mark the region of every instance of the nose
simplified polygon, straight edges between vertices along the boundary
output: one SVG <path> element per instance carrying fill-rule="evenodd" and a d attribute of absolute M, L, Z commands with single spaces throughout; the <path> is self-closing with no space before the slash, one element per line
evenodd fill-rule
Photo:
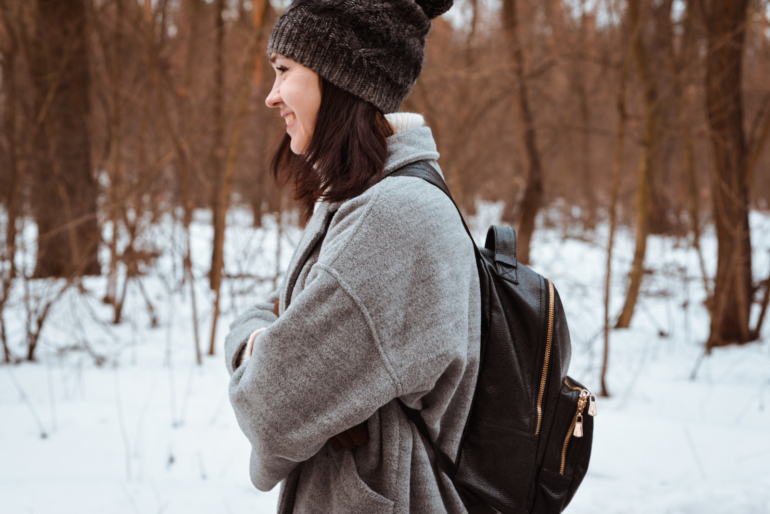
<path fill-rule="evenodd" d="M 283 104 L 280 94 L 280 90 L 278 80 L 276 80 L 271 91 L 268 95 L 265 101 L 266 105 L 270 108 L 274 108 L 279 107 L 282 102 Z"/>

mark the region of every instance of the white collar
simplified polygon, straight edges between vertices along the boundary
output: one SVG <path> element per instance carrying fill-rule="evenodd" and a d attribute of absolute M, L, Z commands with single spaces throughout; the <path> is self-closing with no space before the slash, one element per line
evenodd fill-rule
<path fill-rule="evenodd" d="M 423 116 L 417 113 L 398 112 L 394 113 L 385 114 L 385 117 L 393 128 L 396 134 L 410 129 L 423 126 L 425 123 Z"/>

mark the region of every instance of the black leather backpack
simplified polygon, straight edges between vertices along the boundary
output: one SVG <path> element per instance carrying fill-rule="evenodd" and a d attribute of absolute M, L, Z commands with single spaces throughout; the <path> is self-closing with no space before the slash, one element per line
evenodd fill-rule
<path fill-rule="evenodd" d="M 589 462 L 596 411 L 595 397 L 582 385 L 566 375 L 571 353 L 569 332 L 562 304 L 552 282 L 516 261 L 516 234 L 512 228 L 491 226 L 483 249 L 474 246 L 480 281 L 482 308 L 480 369 L 469 417 L 464 428 L 456 461 L 452 461 L 431 439 L 419 411 L 409 408 L 399 400 L 404 411 L 431 446 L 441 468 L 452 480 L 470 514 L 499 512 L 504 514 L 559 513 L 567 506 L 586 473 Z M 422 160 L 389 175 L 421 178 L 439 188 L 452 199 L 449 190 L 438 172 Z"/>

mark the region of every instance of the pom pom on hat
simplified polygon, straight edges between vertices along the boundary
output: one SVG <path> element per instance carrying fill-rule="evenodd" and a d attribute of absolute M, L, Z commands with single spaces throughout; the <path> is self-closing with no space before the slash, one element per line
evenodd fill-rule
<path fill-rule="evenodd" d="M 453 0 L 414 0 L 421 7 L 428 18 L 433 19 L 448 11 L 453 6 Z"/>

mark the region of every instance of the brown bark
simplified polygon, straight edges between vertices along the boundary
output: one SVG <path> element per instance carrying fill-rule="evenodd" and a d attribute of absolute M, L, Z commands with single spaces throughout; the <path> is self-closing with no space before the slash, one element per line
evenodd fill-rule
<path fill-rule="evenodd" d="M 4 99 L 3 111 L 4 115 L 3 124 L 4 145 L 6 152 L 3 166 L 0 170 L 0 201 L 6 208 L 7 217 L 4 244 L 0 252 L 0 261 L 7 266 L 0 275 L 0 339 L 3 351 L 3 363 L 8 364 L 15 360 L 9 348 L 4 314 L 15 274 L 16 234 L 16 221 L 19 216 L 21 203 L 20 196 L 22 178 L 19 172 L 17 153 L 18 140 L 16 127 L 17 123 L 16 114 L 17 103 L 16 96 L 16 60 L 19 44 L 9 21 L 10 10 L 6 2 L 0 0 L 0 17 L 5 35 L 5 40 L 0 48 L 2 55 L 0 61 Z"/>
<path fill-rule="evenodd" d="M 3 128 L 5 137 L 6 157 L 0 176 L 0 191 L 2 203 L 6 206 L 7 216 L 4 251 L 0 256 L 9 266 L 7 276 L 3 274 L 3 295 L 0 299 L 0 315 L 2 315 L 2 304 L 6 299 L 11 280 L 15 277 L 16 231 L 16 221 L 20 214 L 22 177 L 20 171 L 17 150 L 18 141 L 17 126 L 17 94 L 16 61 L 18 55 L 19 45 L 14 29 L 9 22 L 9 18 L 12 13 L 6 2 L 0 1 L 0 12 L 7 41 L 0 49 L 2 56 L 0 63 L 2 74 L 2 82 L 5 104 L 3 108 L 4 115 Z"/>
<path fill-rule="evenodd" d="M 584 212 L 582 216 L 585 227 L 592 230 L 596 222 L 596 207 L 597 203 L 591 163 L 591 110 L 589 102 L 589 95 L 587 89 L 585 67 L 586 63 L 583 59 L 576 56 L 573 60 L 573 68 L 574 86 L 577 97 L 580 116 L 582 123 L 580 148 L 581 184 L 584 196 Z M 584 0 L 580 0 L 581 15 L 577 48 L 582 50 L 586 48 L 588 15 Z"/>
<path fill-rule="evenodd" d="M 517 11 L 517 0 L 506 0 L 503 5 L 503 25 L 512 55 L 512 64 L 517 83 L 516 103 L 519 125 L 518 129 L 520 134 L 522 150 L 527 163 L 527 178 L 519 208 L 518 225 L 517 257 L 519 261 L 525 264 L 530 263 L 530 245 L 535 226 L 536 217 L 542 205 L 544 193 L 542 164 L 537 142 L 534 117 L 531 109 L 528 86 L 526 79 L 526 65 L 524 52 L 521 44 L 519 30 L 519 23 Z"/>
<path fill-rule="evenodd" d="M 213 117 L 215 125 L 213 146 L 210 157 L 210 168 L 214 174 L 214 183 L 213 194 L 211 202 L 214 231 L 211 265 L 209 277 L 211 290 L 217 291 L 220 285 L 223 261 L 217 250 L 221 245 L 225 235 L 218 228 L 225 225 L 219 221 L 223 206 L 220 202 L 222 197 L 224 173 L 223 163 L 224 149 L 224 127 L 225 123 L 224 104 L 224 76 L 225 72 L 224 63 L 224 12 L 226 5 L 226 0 L 216 0 L 216 32 L 214 88 L 214 108 Z M 226 208 L 223 214 L 226 215 Z"/>
<path fill-rule="evenodd" d="M 770 303 L 770 277 L 763 281 L 762 285 L 764 286 L 764 295 L 760 305 L 760 312 L 755 329 L 752 332 L 752 337 L 759 338 L 760 336 L 764 320 L 765 320 L 768 307 Z"/>
<path fill-rule="evenodd" d="M 610 302 L 612 267 L 612 258 L 617 221 L 617 208 L 625 142 L 626 123 L 628 118 L 626 108 L 626 88 L 629 63 L 631 56 L 629 51 L 624 55 L 619 76 L 619 84 L 616 101 L 616 108 L 618 117 L 617 124 L 617 132 L 611 180 L 610 206 L 609 210 L 610 218 L 609 238 L 607 250 L 606 271 L 604 290 L 604 337 L 603 358 L 600 382 L 601 386 L 600 396 L 605 397 L 610 396 L 606 381 L 609 357 L 610 321 Z"/>
<path fill-rule="evenodd" d="M 676 52 L 673 35 L 673 27 L 668 16 L 668 29 L 671 35 L 668 42 L 668 59 L 672 71 L 673 91 L 680 133 L 683 146 L 683 164 L 688 199 L 687 207 L 692 235 L 692 244 L 698 256 L 701 275 L 709 306 L 712 292 L 701 245 L 700 212 L 699 192 L 694 144 L 690 121 L 687 115 L 687 100 L 684 94 L 685 83 L 683 76 L 683 71 L 688 59 L 693 57 L 694 37 L 693 39 L 692 12 L 688 9 L 683 20 L 684 29 L 679 54 Z"/>
<path fill-rule="evenodd" d="M 699 4 L 706 29 L 707 43 L 706 68 L 706 109 L 713 155 L 712 193 L 718 246 L 717 259 L 717 272 L 714 289 L 715 307 L 712 311 L 711 333 L 707 345 L 707 350 L 723 344 L 748 342 L 751 338 L 749 320 L 752 297 L 752 265 L 749 223 L 748 156 L 743 124 L 742 81 L 742 65 L 749 0 L 715 0 L 706 3 L 701 0 Z"/>
<path fill-rule="evenodd" d="M 640 6 L 641 0 L 629 0 L 627 4 L 630 34 L 633 39 L 632 48 L 636 65 L 643 87 L 643 121 L 644 127 L 641 153 L 639 158 L 636 209 L 636 235 L 634 255 L 628 288 L 624 305 L 616 325 L 617 328 L 629 328 L 634 312 L 644 275 L 644 262 L 646 254 L 647 238 L 649 231 L 650 191 L 650 178 L 652 163 L 659 142 L 658 97 L 657 86 L 649 66 L 648 56 L 642 39 Z"/>
<path fill-rule="evenodd" d="M 178 143 L 177 148 L 180 159 L 179 173 L 183 199 L 185 238 L 185 255 L 183 264 L 186 279 L 189 283 L 194 337 L 194 347 L 197 365 L 202 365 L 202 356 L 199 329 L 197 302 L 195 287 L 195 278 L 192 267 L 190 226 L 194 207 L 191 192 L 191 174 L 185 152 Z M 189 0 L 191 5 L 190 19 L 192 24 L 185 65 L 185 91 L 188 95 L 192 86 L 193 74 L 193 58 L 198 35 L 199 23 L 200 0 Z M 183 99 L 182 113 L 185 127 L 189 127 L 190 114 L 189 95 Z"/>
<path fill-rule="evenodd" d="M 183 212 L 183 224 L 185 235 L 185 247 L 183 259 L 184 280 L 188 283 L 190 289 L 194 340 L 193 341 L 197 365 L 202 364 L 197 304 L 197 297 L 195 289 L 195 279 L 192 266 L 190 225 L 191 225 L 194 206 L 192 195 L 192 179 L 189 160 L 188 149 L 189 145 L 184 140 L 173 124 L 163 89 L 159 87 L 157 92 L 161 115 L 174 147 L 178 162 L 176 168 L 180 189 Z M 176 99 L 178 110 L 181 114 L 181 130 L 186 130 L 190 127 L 191 111 L 189 92 L 192 86 L 194 75 L 194 57 L 198 34 L 200 10 L 200 0 L 187 0 L 188 19 L 191 27 L 188 39 L 183 78 L 183 87 L 174 91 L 168 78 L 164 77 Z"/>
<path fill-rule="evenodd" d="M 117 246 L 119 232 L 120 204 L 120 188 L 122 183 L 121 156 L 121 79 L 122 31 L 121 26 L 124 16 L 123 0 L 116 0 L 115 5 L 116 12 L 114 19 L 111 64 L 110 72 L 111 102 L 110 125 L 110 162 L 108 166 L 110 181 L 110 221 L 112 228 L 112 237 L 109 244 L 110 256 L 107 291 L 105 297 L 106 302 L 115 305 L 117 292 L 117 278 L 119 257 Z"/>
<path fill-rule="evenodd" d="M 215 346 L 217 325 L 220 309 L 221 285 L 221 273 L 223 266 L 223 260 L 225 237 L 225 225 L 226 215 L 229 205 L 229 199 L 232 191 L 233 175 L 245 117 L 247 110 L 255 62 L 264 24 L 264 15 L 268 5 L 268 0 L 256 0 L 254 7 L 254 27 L 241 79 L 242 81 L 236 111 L 236 117 L 227 153 L 221 188 L 217 199 L 218 211 L 215 221 L 214 255 L 212 269 L 212 277 L 215 270 L 218 276 L 216 282 L 209 355 L 215 355 Z M 215 237 L 219 233 L 219 238 Z"/>
<path fill-rule="evenodd" d="M 643 12 L 648 9 L 650 33 L 645 40 L 645 48 L 647 67 L 650 79 L 657 85 L 656 108 L 658 127 L 655 152 L 651 156 L 648 174 L 648 235 L 671 235 L 676 226 L 672 223 L 673 215 L 671 203 L 672 180 L 669 160 L 673 153 L 671 132 L 669 126 L 675 125 L 675 107 L 671 105 L 672 100 L 670 79 L 665 72 L 668 61 L 668 49 L 671 45 L 671 21 L 673 0 L 651 1 L 642 1 L 640 8 Z M 641 33 L 646 33 L 646 25 L 642 20 L 640 27 Z"/>
<path fill-rule="evenodd" d="M 84 0 L 39 0 L 37 4 L 37 31 L 41 36 L 35 38 L 35 60 L 32 64 L 36 96 L 36 111 L 42 110 L 53 81 L 57 81 L 48 115 L 43 122 L 35 147 L 33 210 L 38 227 L 38 249 L 35 277 L 65 277 L 100 274 L 98 251 L 99 231 L 96 215 L 97 185 L 92 173 L 88 127 L 89 103 L 88 37 L 86 31 L 86 12 Z"/>

